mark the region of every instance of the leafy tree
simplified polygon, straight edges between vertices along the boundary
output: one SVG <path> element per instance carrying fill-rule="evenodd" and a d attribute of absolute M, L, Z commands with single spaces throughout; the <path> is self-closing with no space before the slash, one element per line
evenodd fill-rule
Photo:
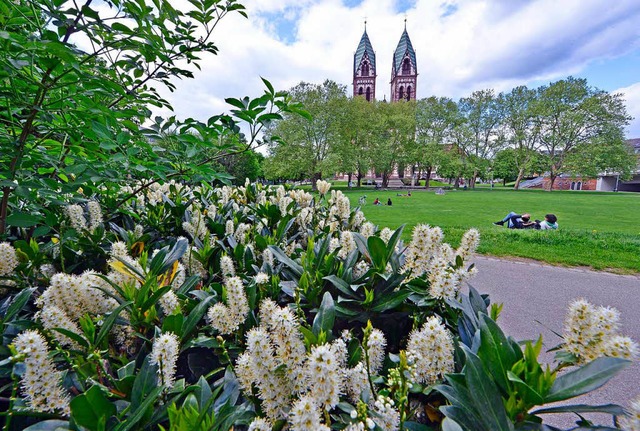
<path fill-rule="evenodd" d="M 475 187 L 475 181 L 479 174 L 482 166 L 486 165 L 486 161 L 498 148 L 502 141 L 497 138 L 499 126 L 503 116 L 502 107 L 495 95 L 493 89 L 487 89 L 473 92 L 470 97 L 461 99 L 459 103 L 459 110 L 465 120 L 465 126 L 468 130 L 467 137 L 464 141 L 458 142 L 468 157 L 469 155 L 468 164 L 477 161 L 482 165 L 472 166 L 471 181 L 470 183 L 471 187 Z"/>
<path fill-rule="evenodd" d="M 356 97 L 348 99 L 344 113 L 341 118 L 340 133 L 340 138 L 336 147 L 336 152 L 339 159 L 339 170 L 348 174 L 348 179 L 350 182 L 354 173 L 359 187 L 362 179 L 365 176 L 371 165 L 371 160 L 370 149 L 373 137 L 373 131 L 370 126 L 375 112 L 375 103 L 368 102 L 364 97 Z"/>
<path fill-rule="evenodd" d="M 503 137 L 514 150 L 507 153 L 513 162 L 517 172 L 514 189 L 519 189 L 519 185 L 529 165 L 536 153 L 540 136 L 540 126 L 538 114 L 538 92 L 525 86 L 520 86 L 513 89 L 508 93 L 499 95 L 499 101 L 504 111 L 502 126 Z M 500 160 L 500 164 L 507 160 Z"/>
<path fill-rule="evenodd" d="M 586 80 L 571 77 L 540 88 L 540 99 L 539 106 L 541 118 L 541 141 L 542 147 L 549 157 L 550 182 L 550 191 L 557 176 L 565 170 L 569 170 L 576 174 L 594 175 L 608 168 L 625 170 L 631 165 L 624 153 L 624 128 L 630 121 L 621 95 L 608 93 L 589 86 Z M 587 159 L 586 156 L 598 154 L 597 158 Z"/>
<path fill-rule="evenodd" d="M 416 163 L 420 172 L 425 172 L 426 178 L 425 188 L 429 188 L 429 180 L 432 172 L 439 164 L 444 154 L 444 146 L 449 140 L 452 129 L 455 125 L 458 118 L 458 113 L 457 104 L 452 100 L 448 98 L 442 98 L 430 97 L 430 98 L 419 100 L 416 107 L 416 144 L 412 151 L 411 160 Z"/>
<path fill-rule="evenodd" d="M 408 151 L 415 143 L 415 101 L 393 103 L 377 102 L 375 106 L 376 113 L 371 128 L 375 132 L 371 149 L 372 165 L 376 171 L 382 174 L 382 187 L 387 187 L 390 176 L 396 167 L 407 162 Z"/>
<path fill-rule="evenodd" d="M 264 155 L 252 150 L 247 151 L 228 155 L 224 157 L 220 158 L 218 162 L 222 171 L 227 173 L 233 178 L 232 182 L 235 184 L 240 185 L 244 184 L 247 178 L 252 182 L 264 177 L 262 166 Z"/>
<path fill-rule="evenodd" d="M 314 187 L 317 179 L 321 179 L 323 175 L 334 172 L 339 164 L 337 158 L 335 150 L 341 139 L 340 128 L 341 123 L 340 119 L 344 112 L 347 99 L 346 94 L 346 87 L 338 84 L 333 81 L 327 80 L 321 85 L 306 83 L 301 83 L 289 90 L 290 97 L 295 101 L 301 103 L 310 115 L 305 117 L 295 114 L 287 115 L 272 128 L 268 131 L 267 136 L 276 135 L 282 139 L 269 145 L 270 157 L 268 163 L 268 173 L 270 177 L 283 177 L 294 178 L 303 177 L 312 178 Z"/>
<path fill-rule="evenodd" d="M 158 91 L 162 86 L 174 90 L 173 80 L 192 77 L 192 66 L 197 67 L 202 55 L 216 53 L 218 49 L 211 39 L 219 22 L 230 13 L 245 14 L 243 6 L 235 1 L 192 0 L 187 7 L 178 10 L 167 0 L 115 0 L 108 2 L 109 7 L 97 7 L 89 0 L 79 4 L 72 2 L 30 0 L 18 1 L 0 0 L 0 102 L 4 108 L 0 112 L 0 185 L 2 192 L 0 203 L 0 234 L 5 234 L 7 226 L 30 227 L 43 222 L 48 211 L 45 205 L 61 203 L 57 198 L 60 194 L 73 193 L 81 186 L 88 195 L 100 185 L 120 182 L 126 177 L 141 179 L 142 189 L 159 180 L 171 178 L 215 178 L 217 173 L 210 163 L 219 157 L 252 146 L 265 124 L 279 117 L 278 110 L 289 108 L 286 94 L 275 92 L 268 82 L 264 96 L 254 100 L 227 99 L 235 108 L 230 115 L 217 115 L 205 122 L 150 119 L 150 106 L 172 108 Z M 173 147 L 170 151 L 154 143 L 169 129 L 178 130 Z M 237 121 L 248 122 L 249 136 L 242 138 Z M 194 157 L 204 149 L 215 149 L 207 158 Z"/>

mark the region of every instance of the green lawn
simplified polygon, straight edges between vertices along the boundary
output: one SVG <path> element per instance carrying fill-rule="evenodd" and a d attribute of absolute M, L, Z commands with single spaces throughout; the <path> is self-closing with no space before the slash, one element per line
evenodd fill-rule
<path fill-rule="evenodd" d="M 481 243 L 479 253 L 500 256 L 513 256 L 529 258 L 569 266 L 585 266 L 627 273 L 640 273 L 640 194 L 623 193 L 573 192 L 556 191 L 550 192 L 529 190 L 519 191 L 485 188 L 477 190 L 452 190 L 443 195 L 437 195 L 432 191 L 413 190 L 411 197 L 398 197 L 396 191 L 376 191 L 372 189 L 344 190 L 355 207 L 360 196 L 367 195 L 367 204 L 362 208 L 368 219 L 378 225 L 394 228 L 406 223 L 404 238 L 408 240 L 412 228 L 415 224 L 424 223 L 441 226 L 445 233 L 447 242 L 457 245 L 463 232 L 470 227 L 476 227 L 481 233 Z M 512 230 L 491 224 L 512 210 L 518 212 L 530 212 L 535 219 L 543 219 L 546 213 L 554 213 L 558 216 L 559 231 Z M 384 203 L 391 196 L 393 207 L 370 205 L 377 196 Z"/>

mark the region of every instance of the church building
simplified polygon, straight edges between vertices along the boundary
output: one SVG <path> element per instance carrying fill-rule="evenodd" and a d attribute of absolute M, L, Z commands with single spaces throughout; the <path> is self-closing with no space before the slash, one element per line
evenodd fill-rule
<path fill-rule="evenodd" d="M 401 100 L 416 100 L 417 78 L 417 69 L 416 54 L 406 29 L 406 19 L 405 27 L 392 58 L 391 86 L 390 99 L 392 103 Z M 365 29 L 354 56 L 353 75 L 353 96 L 365 96 L 367 101 L 375 100 L 376 80 L 377 74 L 375 53 L 366 30 L 366 21 Z"/>

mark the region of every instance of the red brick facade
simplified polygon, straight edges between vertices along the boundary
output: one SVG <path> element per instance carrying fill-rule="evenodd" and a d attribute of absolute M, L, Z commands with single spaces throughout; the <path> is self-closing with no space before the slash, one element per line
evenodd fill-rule
<path fill-rule="evenodd" d="M 581 190 L 596 191 L 597 179 L 593 178 L 587 178 L 577 177 L 573 178 L 567 177 L 559 177 L 554 181 L 553 190 Z M 532 187 L 533 188 L 539 188 L 543 189 L 548 190 L 550 181 L 549 177 L 545 177 L 543 182 L 541 185 Z"/>

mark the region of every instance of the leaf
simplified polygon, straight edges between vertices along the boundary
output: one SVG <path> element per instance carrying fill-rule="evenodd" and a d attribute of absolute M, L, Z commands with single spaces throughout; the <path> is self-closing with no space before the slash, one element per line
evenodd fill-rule
<path fill-rule="evenodd" d="M 549 393 L 545 399 L 545 403 L 559 401 L 575 397 L 586 393 L 596 389 L 602 386 L 623 369 L 630 365 L 630 361 L 621 358 L 605 357 L 601 357 L 575 370 L 559 376 L 555 381 Z"/>
<path fill-rule="evenodd" d="M 353 298 L 358 298 L 358 296 L 354 290 L 349 286 L 349 284 L 340 278 L 333 274 L 322 278 L 328 281 L 344 294 Z"/>
<path fill-rule="evenodd" d="M 9 322 L 13 317 L 19 313 L 29 300 L 32 294 L 37 288 L 26 288 L 20 292 L 14 297 L 9 305 L 5 314 L 2 319 L 3 323 Z"/>
<path fill-rule="evenodd" d="M 375 302 L 375 305 L 371 309 L 371 311 L 376 312 L 383 312 L 397 307 L 405 301 L 413 292 L 406 290 L 400 290 L 384 296 L 383 296 L 381 300 Z"/>
<path fill-rule="evenodd" d="M 14 211 L 6 218 L 6 224 L 10 226 L 21 227 L 30 227 L 36 225 L 42 221 L 42 217 L 22 212 Z"/>
<path fill-rule="evenodd" d="M 443 420 L 442 425 L 442 431 L 463 431 L 461 427 L 454 421 L 447 417 Z"/>
<path fill-rule="evenodd" d="M 535 415 L 539 414 L 556 413 L 579 413 L 594 412 L 605 413 L 617 416 L 621 416 L 625 414 L 625 409 L 620 406 L 615 404 L 597 405 L 591 405 L 580 404 L 576 405 L 566 405 L 539 409 L 530 413 Z"/>
<path fill-rule="evenodd" d="M 275 246 L 270 245 L 268 248 L 271 250 L 275 258 L 277 259 L 288 267 L 299 277 L 303 274 L 303 270 L 302 266 L 294 261 L 290 258 L 279 248 Z"/>
<path fill-rule="evenodd" d="M 216 297 L 210 296 L 205 299 L 198 303 L 198 304 L 189 314 L 185 320 L 182 326 L 181 336 L 184 341 L 187 338 L 196 326 L 206 312 L 208 308 L 209 303 Z"/>
<path fill-rule="evenodd" d="M 372 261 L 374 265 L 378 270 L 378 271 L 383 272 L 385 269 L 387 261 L 387 249 L 386 245 L 382 239 L 378 237 L 374 236 L 370 236 L 367 240 L 367 246 Z"/>
<path fill-rule="evenodd" d="M 507 375 L 507 371 L 512 369 L 513 366 L 522 356 L 521 350 L 519 355 L 514 351 L 507 338 L 498 325 L 485 314 L 479 314 L 479 322 L 481 342 L 477 354 L 482 360 L 482 362 L 504 392 L 506 394 L 509 388 Z"/>
<path fill-rule="evenodd" d="M 530 386 L 511 371 L 507 371 L 509 381 L 513 382 L 522 394 L 522 398 L 530 404 L 536 405 L 540 405 L 544 404 L 544 400 L 542 396 L 535 389 Z"/>
<path fill-rule="evenodd" d="M 322 330 L 326 333 L 330 333 L 333 328 L 335 320 L 335 306 L 333 298 L 329 292 L 325 292 L 319 309 L 314 319 L 312 329 L 314 334 L 318 336 Z"/>
<path fill-rule="evenodd" d="M 120 305 L 115 309 L 105 318 L 96 338 L 95 343 L 96 346 L 99 346 L 103 339 L 110 333 L 111 329 L 120 313 L 124 309 L 134 302 L 130 301 Z"/>
<path fill-rule="evenodd" d="M 52 420 L 47 420 L 39 422 L 24 429 L 23 431 L 68 431 L 71 429 L 70 426 L 69 421 L 56 420 L 50 419 Z"/>
<path fill-rule="evenodd" d="M 473 353 L 466 347 L 462 346 L 466 359 L 464 371 L 465 380 L 470 393 L 475 395 L 473 399 L 479 412 L 483 413 L 481 418 L 487 429 L 494 431 L 513 430 L 513 425 L 507 416 L 501 396 L 496 385 L 491 377 L 485 370 L 479 357 Z"/>
<path fill-rule="evenodd" d="M 158 387 L 157 366 L 153 366 L 149 362 L 150 357 L 148 355 L 144 360 L 142 366 L 139 371 L 133 386 L 131 398 L 131 410 L 137 409 L 154 389 Z"/>
<path fill-rule="evenodd" d="M 155 402 L 162 392 L 164 386 L 158 386 L 153 389 L 146 397 L 144 400 L 138 407 L 122 424 L 124 425 L 117 428 L 118 431 L 127 431 L 131 429 L 142 419 L 146 412 L 148 408 L 152 406 Z"/>
<path fill-rule="evenodd" d="M 100 387 L 94 385 L 86 392 L 73 398 L 70 405 L 72 416 L 77 423 L 90 430 L 96 430 L 104 429 L 107 419 L 116 414 L 116 405 L 110 402 L 107 398 Z"/>

